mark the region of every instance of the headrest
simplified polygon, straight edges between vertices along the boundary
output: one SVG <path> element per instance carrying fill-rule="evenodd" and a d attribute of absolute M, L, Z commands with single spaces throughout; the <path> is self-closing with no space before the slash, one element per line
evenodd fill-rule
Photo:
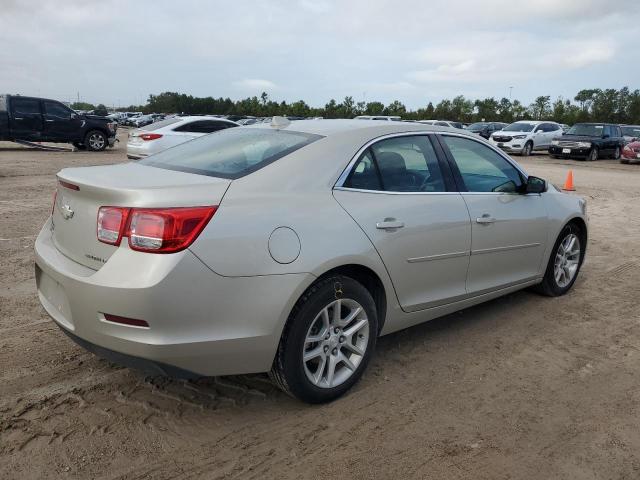
<path fill-rule="evenodd" d="M 376 155 L 376 159 L 381 170 L 390 173 L 401 173 L 406 172 L 406 166 L 404 158 L 399 154 L 395 152 L 381 152 Z"/>

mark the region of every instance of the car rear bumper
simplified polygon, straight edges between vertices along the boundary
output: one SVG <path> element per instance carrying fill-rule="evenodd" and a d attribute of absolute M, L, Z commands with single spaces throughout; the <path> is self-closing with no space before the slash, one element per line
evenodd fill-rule
<path fill-rule="evenodd" d="M 100 270 L 95 271 L 64 256 L 53 244 L 48 220 L 37 238 L 35 246 L 37 288 L 40 301 L 47 312 L 57 324 L 87 349 L 118 362 L 135 366 L 160 373 L 174 374 L 178 372 L 203 376 L 264 372 L 270 369 L 286 319 L 294 303 L 314 278 L 309 274 L 271 275 L 252 277 L 223 277 L 210 270 L 189 250 L 169 255 L 143 254 L 121 246 Z M 107 321 L 104 313 L 148 322 L 149 328 L 124 325 Z"/>

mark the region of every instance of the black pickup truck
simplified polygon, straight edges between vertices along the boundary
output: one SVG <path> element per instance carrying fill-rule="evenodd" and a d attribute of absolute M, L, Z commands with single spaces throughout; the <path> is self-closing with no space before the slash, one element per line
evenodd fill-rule
<path fill-rule="evenodd" d="M 572 158 L 588 160 L 596 160 L 607 157 L 619 159 L 625 143 L 620 126 L 614 124 L 598 123 L 579 123 L 574 125 L 566 132 L 561 136 L 553 139 L 548 151 L 551 157 L 556 158 Z"/>
<path fill-rule="evenodd" d="M 11 141 L 21 140 L 26 141 L 65 143 L 71 143 L 79 149 L 87 149 L 93 151 L 100 151 L 115 144 L 117 124 L 107 118 L 93 115 L 80 115 L 60 102 L 54 100 L 32 97 L 8 95 L 0 95 L 0 140 Z"/>

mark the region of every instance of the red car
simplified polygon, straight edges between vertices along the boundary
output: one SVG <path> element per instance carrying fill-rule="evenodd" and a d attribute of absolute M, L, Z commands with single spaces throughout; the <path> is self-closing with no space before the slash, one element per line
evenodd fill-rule
<path fill-rule="evenodd" d="M 640 140 L 636 139 L 636 140 L 625 145 L 621 153 L 620 162 L 625 164 L 630 163 L 640 163 Z"/>

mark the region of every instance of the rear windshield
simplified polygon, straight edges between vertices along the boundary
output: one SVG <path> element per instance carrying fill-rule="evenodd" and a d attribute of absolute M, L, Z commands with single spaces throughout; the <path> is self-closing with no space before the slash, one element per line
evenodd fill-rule
<path fill-rule="evenodd" d="M 172 118 L 170 119 L 162 120 L 151 124 L 144 127 L 140 128 L 140 130 L 144 130 L 146 131 L 158 129 L 167 126 L 181 121 L 183 119 L 179 118 Z"/>
<path fill-rule="evenodd" d="M 298 132 L 261 128 L 249 128 L 243 127 L 222 130 L 182 144 L 146 158 L 138 163 L 146 165 L 190 173 L 233 179 L 239 178 L 257 170 L 323 137 L 322 136 Z"/>

